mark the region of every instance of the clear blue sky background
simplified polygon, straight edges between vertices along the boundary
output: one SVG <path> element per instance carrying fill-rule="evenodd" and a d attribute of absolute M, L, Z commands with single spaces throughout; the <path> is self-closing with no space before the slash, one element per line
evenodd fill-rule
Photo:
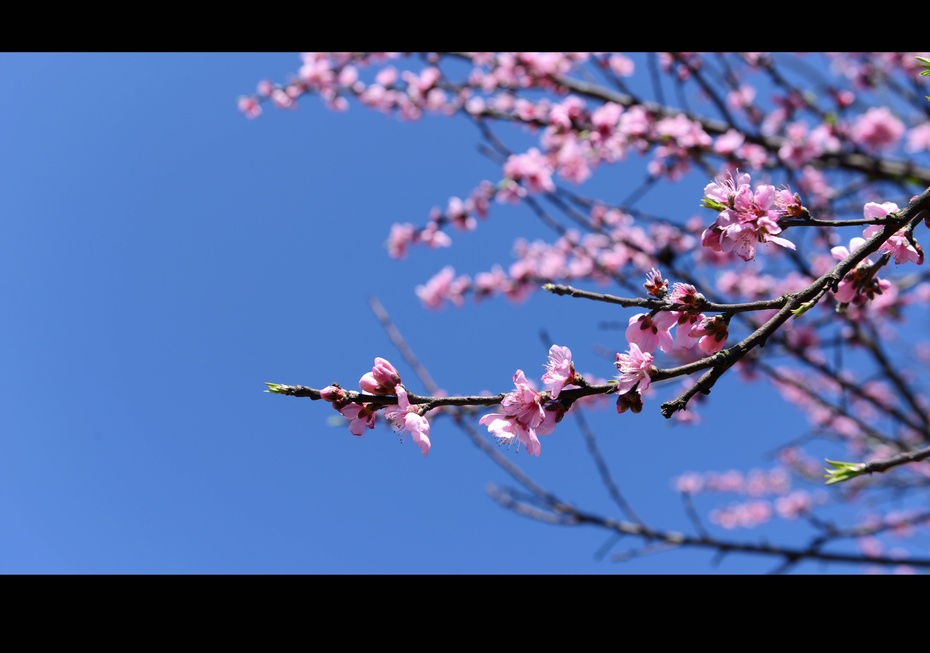
<path fill-rule="evenodd" d="M 403 263 L 389 259 L 383 246 L 392 222 L 424 223 L 430 208 L 467 193 L 482 179 L 497 180 L 500 168 L 477 153 L 479 134 L 467 121 L 435 117 L 404 124 L 360 107 L 334 114 L 310 97 L 294 112 L 271 110 L 253 122 L 238 113 L 235 100 L 262 79 L 283 81 L 301 65 L 297 54 L 0 54 L 0 216 L 0 294 L 3 298 L 0 445 L 0 573 L 592 573 L 739 573 L 772 569 L 774 562 L 733 555 L 714 567 L 708 551 L 667 552 L 618 563 L 597 554 L 610 536 L 592 527 L 554 527 L 514 515 L 489 499 L 485 487 L 511 480 L 446 419 L 433 422 L 433 449 L 428 458 L 382 425 L 358 439 L 329 423 L 335 413 L 327 404 L 263 393 L 265 381 L 321 387 L 335 381 L 353 389 L 378 355 L 395 362 L 413 392 L 424 391 L 368 308 L 367 297 L 377 296 L 438 384 L 453 394 L 508 391 L 517 367 L 538 379 L 547 356 L 540 330 L 573 350 L 578 370 L 609 377 L 616 369 L 599 351 L 625 349 L 623 334 L 597 326 L 632 314 L 609 306 L 537 293 L 519 307 L 500 299 L 432 313 L 422 307 L 413 290 L 447 263 L 470 275 L 510 261 L 515 236 L 553 238 L 527 211 L 495 206 L 490 219 L 443 251 L 415 249 Z M 691 530 L 670 479 L 685 471 L 770 468 L 766 453 L 804 431 L 807 423 L 763 386 L 747 386 L 731 375 L 716 387 L 698 428 L 677 427 L 660 417 L 656 400 L 639 416 L 605 411 L 589 418 L 623 495 L 654 528 Z M 510 452 L 532 477 L 571 504 L 618 517 L 575 424 L 568 418 L 544 443 L 540 459 Z M 664 213 L 686 219 L 696 212 L 704 180 L 659 198 Z M 778 522 L 758 531 L 710 531 L 753 543 L 765 537 L 801 543 L 802 524 Z M 643 172 L 619 167 L 604 182 L 634 188 Z M 774 407 L 779 418 L 758 422 L 760 406 Z M 700 497 L 699 512 L 727 501 Z"/>

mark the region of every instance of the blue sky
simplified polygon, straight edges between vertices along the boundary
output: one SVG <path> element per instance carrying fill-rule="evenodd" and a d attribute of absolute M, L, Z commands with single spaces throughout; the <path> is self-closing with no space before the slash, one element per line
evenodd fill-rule
<path fill-rule="evenodd" d="M 598 555 L 609 535 L 591 527 L 554 527 L 514 515 L 488 498 L 487 485 L 512 482 L 447 420 L 435 420 L 429 458 L 382 425 L 358 439 L 330 421 L 335 413 L 327 404 L 263 393 L 265 381 L 321 387 L 335 381 L 352 389 L 377 355 L 393 361 L 414 393 L 424 390 L 374 318 L 366 300 L 375 295 L 439 385 L 454 394 L 508 391 L 516 368 L 538 379 L 547 357 L 540 330 L 572 349 L 578 370 L 610 377 L 615 368 L 599 351 L 626 349 L 623 334 L 598 325 L 632 314 L 613 307 L 539 293 L 518 307 L 499 299 L 431 313 L 422 307 L 413 290 L 447 263 L 470 275 L 510 261 L 514 237 L 552 238 L 531 214 L 504 206 L 447 250 L 413 250 L 406 261 L 390 260 L 383 246 L 392 222 L 425 223 L 429 210 L 499 174 L 499 167 L 478 153 L 479 133 L 466 121 L 435 117 L 404 124 L 359 107 L 335 114 L 310 97 L 295 112 L 267 109 L 259 120 L 244 119 L 235 100 L 262 79 L 283 81 L 301 65 L 297 53 L 143 54 L 0 54 L 1 212 L 5 227 L 0 244 L 4 408 L 0 416 L 0 573 L 596 574 L 765 572 L 775 563 L 734 554 L 715 566 L 709 551 L 675 551 L 619 563 Z M 660 417 L 656 400 L 637 416 L 606 410 L 589 418 L 624 498 L 655 528 L 690 530 L 690 523 L 669 481 L 684 471 L 770 468 L 773 448 L 806 430 L 806 420 L 788 410 L 760 426 L 759 406 L 783 405 L 765 386 L 745 386 L 732 374 L 715 388 L 698 427 L 677 427 Z M 585 510 L 618 516 L 575 425 L 568 420 L 543 441 L 541 458 L 508 452 L 536 481 Z M 755 543 L 765 536 L 798 544 L 803 525 L 777 522 L 757 531 L 709 530 L 718 535 Z M 694 215 L 705 180 L 660 198 L 667 214 Z M 635 187 L 639 176 L 607 180 Z M 699 497 L 699 512 L 718 504 Z"/>

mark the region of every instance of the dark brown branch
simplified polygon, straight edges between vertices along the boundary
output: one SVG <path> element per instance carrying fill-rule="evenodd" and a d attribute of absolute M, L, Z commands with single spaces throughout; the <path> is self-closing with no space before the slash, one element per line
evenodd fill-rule
<path fill-rule="evenodd" d="M 818 541 L 805 548 L 780 546 L 764 543 L 739 542 L 714 538 L 706 535 L 694 536 L 679 532 L 650 528 L 642 524 L 618 520 L 580 511 L 562 502 L 551 506 L 523 498 L 511 489 L 492 487 L 488 493 L 503 506 L 517 513 L 548 523 L 563 525 L 591 525 L 625 535 L 635 536 L 654 543 L 658 542 L 677 547 L 687 547 L 711 550 L 720 554 L 737 553 L 766 556 L 791 562 L 808 561 L 859 564 L 869 564 L 894 567 L 905 565 L 921 568 L 930 568 L 930 558 L 910 558 L 904 559 L 888 556 L 870 556 L 862 554 L 838 553 L 822 551 L 823 541 Z"/>

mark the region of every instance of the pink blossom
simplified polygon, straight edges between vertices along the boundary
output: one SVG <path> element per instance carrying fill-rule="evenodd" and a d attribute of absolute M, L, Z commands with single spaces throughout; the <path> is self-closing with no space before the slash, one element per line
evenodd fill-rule
<path fill-rule="evenodd" d="M 812 499 L 809 493 L 804 491 L 796 491 L 786 496 L 775 499 L 775 508 L 780 517 L 791 520 L 802 517 L 810 512 L 813 504 Z"/>
<path fill-rule="evenodd" d="M 754 87 L 745 85 L 729 92 L 727 96 L 727 102 L 733 109 L 749 107 L 755 98 L 756 92 Z"/>
<path fill-rule="evenodd" d="M 556 345 L 551 345 L 549 352 L 549 360 L 546 373 L 542 376 L 542 380 L 552 399 L 556 399 L 563 388 L 573 382 L 575 376 L 575 372 L 572 361 L 572 354 L 569 348 Z"/>
<path fill-rule="evenodd" d="M 391 229 L 387 244 L 388 252 L 390 257 L 396 259 L 405 259 L 409 245 L 415 242 L 416 234 L 415 227 L 410 223 L 404 223 L 402 224 L 394 224 Z"/>
<path fill-rule="evenodd" d="M 706 299 L 703 294 L 699 293 L 693 285 L 677 282 L 672 286 L 672 291 L 668 298 L 673 305 L 687 307 L 696 308 L 704 303 Z"/>
<path fill-rule="evenodd" d="M 591 176 L 592 172 L 588 162 L 588 157 L 591 150 L 590 145 L 587 141 L 581 142 L 573 135 L 564 140 L 556 155 L 557 169 L 560 176 L 577 184 L 581 184 Z"/>
<path fill-rule="evenodd" d="M 687 472 L 676 478 L 673 484 L 676 491 L 688 494 L 695 494 L 699 492 L 703 489 L 704 482 L 702 476 L 695 472 Z"/>
<path fill-rule="evenodd" d="M 510 282 L 500 265 L 495 264 L 489 272 L 480 272 L 475 275 L 474 286 L 474 299 L 478 300 L 494 294 L 507 292 L 510 287 Z"/>
<path fill-rule="evenodd" d="M 907 136 L 907 142 L 905 149 L 909 152 L 917 152 L 923 150 L 930 150 L 930 122 L 923 122 L 908 131 Z"/>
<path fill-rule="evenodd" d="M 518 184 L 515 180 L 505 178 L 500 184 L 495 196 L 496 200 L 501 203 L 508 203 L 515 204 L 519 203 L 521 199 L 527 195 L 527 190 Z"/>
<path fill-rule="evenodd" d="M 414 441 L 421 449 L 423 456 L 427 456 L 431 447 L 429 435 L 430 431 L 430 425 L 427 419 L 420 413 L 420 409 L 415 405 L 411 405 L 406 391 L 403 385 L 397 385 L 396 390 L 398 401 L 397 406 L 385 409 L 385 416 L 399 433 L 409 432 Z"/>
<path fill-rule="evenodd" d="M 380 85 L 386 87 L 392 86 L 396 81 L 398 77 L 398 72 L 396 68 L 392 66 L 386 66 L 377 73 L 374 80 Z"/>
<path fill-rule="evenodd" d="M 899 230 L 881 245 L 880 249 L 892 252 L 896 264 L 911 261 L 922 265 L 923 258 L 922 253 L 917 250 L 908 238 L 904 230 Z M 897 204 L 890 202 L 881 203 L 869 202 L 864 207 L 864 217 L 869 218 L 881 218 L 900 209 Z M 882 225 L 869 225 L 863 232 L 863 238 L 868 239 L 883 229 Z"/>
<path fill-rule="evenodd" d="M 261 113 L 262 109 L 259 103 L 255 98 L 249 97 L 241 97 L 238 102 L 238 109 L 251 119 L 257 118 Z"/>
<path fill-rule="evenodd" d="M 620 105 L 612 102 L 608 102 L 596 109 L 591 116 L 591 121 L 596 133 L 600 138 L 605 139 L 613 135 L 616 129 L 624 108 Z"/>
<path fill-rule="evenodd" d="M 668 279 L 663 279 L 660 271 L 656 268 L 652 268 L 647 275 L 647 281 L 643 284 L 648 293 L 653 296 L 660 298 L 664 297 L 667 293 L 668 283 Z"/>
<path fill-rule="evenodd" d="M 635 68 L 634 62 L 626 56 L 615 53 L 609 57 L 608 62 L 610 68 L 617 76 L 625 77 L 633 75 Z"/>
<path fill-rule="evenodd" d="M 711 354 L 720 351 L 726 343 L 728 335 L 728 329 L 727 320 L 721 315 L 717 315 L 710 317 L 706 317 L 698 324 L 691 328 L 688 335 L 693 338 L 699 338 L 698 345 L 704 353 Z"/>
<path fill-rule="evenodd" d="M 346 399 L 346 391 L 337 385 L 331 385 L 324 388 L 320 391 L 321 398 L 332 403 L 345 403 Z"/>
<path fill-rule="evenodd" d="M 783 188 L 776 191 L 774 202 L 779 211 L 784 215 L 792 217 L 802 215 L 804 210 L 800 197 L 797 193 L 792 194 L 789 188 Z"/>
<path fill-rule="evenodd" d="M 274 105 L 279 108 L 296 108 L 296 104 L 291 94 L 280 88 L 276 88 L 272 91 L 271 98 Z"/>
<path fill-rule="evenodd" d="M 778 152 L 779 158 L 793 167 L 800 167 L 822 154 L 822 148 L 809 136 L 806 124 L 802 122 L 793 122 L 785 127 L 786 137 Z"/>
<path fill-rule="evenodd" d="M 757 500 L 739 504 L 732 504 L 726 508 L 713 510 L 710 515 L 711 521 L 724 528 L 731 529 L 739 527 L 748 528 L 755 527 L 770 520 L 772 513 L 770 502 Z"/>
<path fill-rule="evenodd" d="M 691 350 L 698 343 L 698 339 L 690 337 L 690 331 L 706 317 L 703 313 L 692 313 L 684 312 L 671 313 L 676 316 L 676 324 L 675 343 L 678 347 Z"/>
<path fill-rule="evenodd" d="M 533 389 L 526 379 L 522 370 L 517 370 L 513 378 L 516 388 L 505 396 L 501 403 L 502 412 L 484 415 L 479 421 L 480 424 L 488 426 L 488 430 L 499 442 L 511 444 L 515 441 L 523 444 L 530 455 L 540 456 L 541 446 L 536 434 L 547 434 L 553 430 L 555 422 L 554 413 L 547 417 L 547 412 L 544 407 L 542 395 Z"/>
<path fill-rule="evenodd" d="M 449 301 L 456 305 L 461 306 L 464 300 L 463 293 L 470 285 L 470 279 L 465 275 L 455 276 L 454 267 L 446 266 L 424 285 L 418 285 L 414 291 L 428 309 L 438 309 L 442 307 L 444 301 Z"/>
<path fill-rule="evenodd" d="M 451 244 L 451 238 L 444 232 L 440 230 L 438 225 L 434 222 L 430 222 L 419 232 L 418 241 L 432 248 L 449 247 Z"/>
<path fill-rule="evenodd" d="M 863 213 L 865 218 L 870 219 L 884 218 L 889 214 L 899 210 L 899 208 L 896 203 L 890 202 L 885 202 L 880 204 L 875 202 L 867 202 L 863 208 Z"/>
<path fill-rule="evenodd" d="M 839 282 L 834 295 L 841 304 L 863 304 L 879 295 L 887 294 L 892 301 L 896 296 L 895 286 L 888 281 L 875 276 L 873 268 L 874 262 L 867 258 L 862 261 Z M 865 239 L 861 237 L 855 237 L 850 240 L 849 247 L 837 246 L 831 248 L 831 255 L 837 260 L 842 261 L 848 257 L 865 243 Z"/>
<path fill-rule="evenodd" d="M 333 403 L 333 407 L 350 420 L 349 430 L 353 435 L 360 436 L 364 433 L 365 428 L 374 429 L 377 408 L 369 404 L 364 404 L 350 403 L 340 406 L 339 403 Z"/>
<path fill-rule="evenodd" d="M 736 151 L 745 142 L 745 135 L 737 130 L 731 128 L 725 133 L 717 137 L 714 143 L 714 151 L 723 155 L 729 155 Z"/>
<path fill-rule="evenodd" d="M 889 147 L 897 143 L 903 135 L 905 130 L 904 124 L 889 111 L 888 107 L 873 107 L 868 110 L 856 120 L 850 131 L 850 135 L 855 142 L 868 148 L 877 150 Z"/>
<path fill-rule="evenodd" d="M 631 343 L 636 343 L 642 351 L 652 353 L 657 348 L 665 352 L 671 351 L 673 344 L 673 339 L 670 333 L 671 327 L 677 323 L 677 316 L 669 312 L 660 312 L 655 315 L 643 313 L 632 316 L 629 320 L 626 332 L 627 340 Z"/>
<path fill-rule="evenodd" d="M 636 343 L 631 342 L 628 353 L 617 353 L 615 365 L 620 373 L 618 377 L 618 394 L 625 394 L 635 388 L 641 393 L 648 389 L 651 381 L 651 374 L 655 369 L 653 364 L 654 358 L 651 353 L 643 352 Z"/>
<path fill-rule="evenodd" d="M 460 229 L 465 230 L 471 230 L 475 228 L 476 224 L 475 219 L 468 215 L 468 210 L 465 202 L 455 195 L 449 199 L 446 211 L 446 218 Z"/>
<path fill-rule="evenodd" d="M 755 257 L 757 244 L 769 242 L 794 250 L 796 246 L 788 240 L 775 235 L 782 231 L 776 222 L 785 212 L 776 202 L 776 198 L 783 200 L 772 185 L 760 184 L 753 193 L 749 185 L 749 175 L 742 173 L 735 180 L 732 175 L 706 186 L 704 205 L 719 211 L 715 224 L 705 230 L 702 236 L 702 244 L 715 251 L 732 252 L 744 260 L 751 260 Z"/>
<path fill-rule="evenodd" d="M 552 192 L 555 188 L 551 178 L 553 172 L 552 167 L 544 155 L 536 148 L 530 148 L 525 154 L 511 155 L 505 164 L 503 170 L 506 177 L 515 181 L 524 181 L 527 191 L 534 192 Z"/>
<path fill-rule="evenodd" d="M 483 113 L 487 107 L 483 97 L 478 96 L 469 97 L 465 104 L 465 110 L 472 115 L 478 115 Z"/>
<path fill-rule="evenodd" d="M 360 388 L 364 391 L 370 394 L 383 395 L 393 394 L 397 385 L 401 383 L 401 379 L 398 372 L 390 362 L 382 358 L 378 357 L 374 359 L 374 365 L 371 371 L 363 375 L 359 382 Z"/>

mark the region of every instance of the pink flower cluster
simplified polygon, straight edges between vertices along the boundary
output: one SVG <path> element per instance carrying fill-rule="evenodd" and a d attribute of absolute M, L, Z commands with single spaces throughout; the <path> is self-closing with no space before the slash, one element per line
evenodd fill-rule
<path fill-rule="evenodd" d="M 501 403 L 501 412 L 484 415 L 478 422 L 487 426 L 490 433 L 501 443 L 523 445 L 530 455 L 539 456 L 541 452 L 541 445 L 537 436 L 550 434 L 566 411 L 556 400 L 563 389 L 572 387 L 577 375 L 573 366 L 570 348 L 553 345 L 550 349 L 547 370 L 542 379 L 548 392 L 537 392 L 526 378 L 522 370 L 517 370 L 513 377 L 515 389 L 505 395 Z"/>
<path fill-rule="evenodd" d="M 704 206 L 720 211 L 714 224 L 703 231 L 702 244 L 714 251 L 732 253 L 747 261 L 755 258 L 757 245 L 769 242 L 794 250 L 796 246 L 787 239 L 777 236 L 782 230 L 778 223 L 779 218 L 789 215 L 800 210 L 799 199 L 787 189 L 777 190 L 769 184 L 758 184 L 754 192 L 750 186 L 750 175 L 737 173 L 736 179 L 731 174 L 706 186 L 704 190 Z"/>
<path fill-rule="evenodd" d="M 669 353 L 676 344 L 682 349 L 692 349 L 696 343 L 706 355 L 722 350 L 728 336 L 728 322 L 725 317 L 718 315 L 709 317 L 693 310 L 682 310 L 635 314 L 629 320 L 626 335 L 628 342 L 642 352 L 651 354 L 657 349 Z M 675 283 L 667 299 L 676 307 L 696 309 L 706 300 L 691 284 Z M 645 287 L 651 294 L 665 296 L 667 284 L 657 269 L 653 268 L 649 273 Z M 674 340 L 671 334 L 671 327 L 677 327 Z"/>
<path fill-rule="evenodd" d="M 709 472 L 702 474 L 688 471 L 673 481 L 673 486 L 677 491 L 691 495 L 702 493 L 729 493 L 745 495 L 751 498 L 742 502 L 732 502 L 728 506 L 711 511 L 711 521 L 726 529 L 755 527 L 770 520 L 774 515 L 786 520 L 799 519 L 810 513 L 815 504 L 823 502 L 826 497 L 803 490 L 792 490 L 789 469 L 783 466 L 778 466 L 770 470 L 753 469 L 747 475 L 734 469 L 721 473 Z"/>
<path fill-rule="evenodd" d="M 615 365 L 619 371 L 618 380 L 618 394 L 623 395 L 629 392 L 634 391 L 641 394 L 651 385 L 651 375 L 657 370 L 653 364 L 654 356 L 647 352 L 642 351 L 636 343 L 631 343 L 627 354 L 616 353 Z"/>
<path fill-rule="evenodd" d="M 862 261 L 839 282 L 835 295 L 836 299 L 843 304 L 852 304 L 861 305 L 880 296 L 887 302 L 893 303 L 897 292 L 894 284 L 876 276 L 875 262 L 868 258 Z M 902 230 L 897 232 L 881 245 L 880 250 L 893 257 L 896 264 L 911 262 L 922 264 L 924 259 L 922 248 Z M 870 238 L 883 229 L 882 225 L 874 224 L 865 228 L 861 237 L 855 237 L 850 240 L 849 246 L 836 246 L 831 249 L 831 255 L 838 261 L 844 260 L 857 250 Z M 882 218 L 898 210 L 898 206 L 891 202 L 881 203 L 869 202 L 864 207 L 864 216 L 871 219 Z"/>
<path fill-rule="evenodd" d="M 397 404 L 385 409 L 384 416 L 394 427 L 398 433 L 409 433 L 424 455 L 428 455 L 431 445 L 429 437 L 430 425 L 426 418 L 422 415 L 419 407 L 411 404 L 398 372 L 390 362 L 382 358 L 375 358 L 372 370 L 360 377 L 359 386 L 365 392 L 376 396 L 397 395 Z M 349 401 L 346 391 L 337 385 L 331 385 L 321 390 L 320 394 L 323 399 L 332 403 L 334 408 L 349 420 L 349 430 L 353 435 L 361 436 L 366 428 L 373 429 L 377 412 L 381 407 L 372 403 L 358 403 Z"/>

